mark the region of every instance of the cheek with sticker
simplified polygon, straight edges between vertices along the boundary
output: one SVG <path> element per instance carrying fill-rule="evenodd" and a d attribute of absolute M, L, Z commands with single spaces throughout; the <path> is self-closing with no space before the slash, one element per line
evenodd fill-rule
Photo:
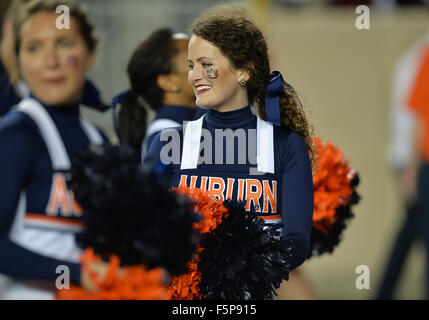
<path fill-rule="evenodd" d="M 79 66 L 80 65 L 80 61 L 79 57 L 73 56 L 68 56 L 66 59 L 66 64 L 71 67 L 75 68 Z"/>
<path fill-rule="evenodd" d="M 211 68 L 211 69 L 207 71 L 207 77 L 211 79 L 217 79 L 218 77 L 218 70 L 216 69 Z"/>

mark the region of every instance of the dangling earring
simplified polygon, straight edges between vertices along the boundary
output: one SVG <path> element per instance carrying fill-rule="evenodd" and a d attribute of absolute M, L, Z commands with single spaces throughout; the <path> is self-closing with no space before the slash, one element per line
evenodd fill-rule
<path fill-rule="evenodd" d="M 244 79 L 240 79 L 242 80 L 239 80 L 239 84 L 244 87 L 245 87 L 247 83 Z"/>

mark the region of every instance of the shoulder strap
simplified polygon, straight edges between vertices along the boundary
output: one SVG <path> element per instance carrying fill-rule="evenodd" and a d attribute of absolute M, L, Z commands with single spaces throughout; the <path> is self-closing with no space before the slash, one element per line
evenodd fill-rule
<path fill-rule="evenodd" d="M 103 139 L 100 133 L 94 125 L 84 118 L 80 118 L 80 123 L 82 128 L 86 134 L 89 140 L 92 144 L 99 145 L 103 144 Z"/>
<path fill-rule="evenodd" d="M 196 169 L 197 167 L 200 149 L 200 144 L 202 129 L 203 120 L 205 115 L 202 116 L 202 117 L 196 120 L 187 122 L 188 123 L 184 126 L 183 145 L 182 155 L 181 162 L 181 170 L 188 169 Z"/>
<path fill-rule="evenodd" d="M 257 169 L 259 172 L 274 173 L 274 146 L 273 125 L 257 117 Z"/>
<path fill-rule="evenodd" d="M 17 110 L 26 114 L 31 117 L 38 127 L 42 137 L 47 147 L 52 162 L 53 170 L 70 170 L 70 161 L 63 142 L 56 126 L 46 110 L 41 106 L 39 102 L 32 98 L 27 98 L 18 103 Z"/>
<path fill-rule="evenodd" d="M 38 101 L 32 98 L 26 98 L 17 105 L 17 110 L 26 114 L 31 117 L 38 127 L 42 137 L 47 147 L 51 159 L 52 165 L 54 170 L 69 170 L 71 165 L 70 159 L 58 130 L 54 122 L 46 110 L 41 105 Z M 95 126 L 85 119 L 81 118 L 80 123 L 83 130 L 91 143 L 99 145 L 103 143 L 103 139 L 101 135 L 95 127 Z"/>
<path fill-rule="evenodd" d="M 275 168 L 274 165 L 274 145 L 273 126 L 269 123 L 257 117 L 257 169 L 259 172 L 274 173 Z M 184 129 L 184 134 L 182 155 L 181 166 L 181 170 L 188 169 L 197 169 L 200 147 L 200 143 L 204 114 L 200 119 L 188 122 Z"/>

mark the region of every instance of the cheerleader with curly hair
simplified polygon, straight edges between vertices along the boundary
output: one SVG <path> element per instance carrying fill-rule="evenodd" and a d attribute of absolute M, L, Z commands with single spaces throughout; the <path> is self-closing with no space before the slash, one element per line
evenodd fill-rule
<path fill-rule="evenodd" d="M 268 224 L 282 225 L 283 241 L 290 243 L 292 254 L 288 262 L 292 270 L 303 263 L 309 251 L 313 211 L 312 157 L 314 153 L 311 137 L 312 128 L 308 122 L 296 92 L 277 71 L 271 72 L 266 42 L 262 33 L 242 9 L 216 8 L 196 19 L 192 26 L 188 54 L 189 72 L 188 79 L 196 94 L 196 105 L 208 109 L 207 114 L 183 127 L 165 130 L 155 138 L 145 162 L 151 163 L 155 169 L 166 171 L 170 178 L 170 186 L 198 188 L 208 191 L 221 200 L 232 199 L 243 203 L 247 212 L 254 210 Z M 239 153 L 243 146 L 247 146 L 245 154 Z"/>

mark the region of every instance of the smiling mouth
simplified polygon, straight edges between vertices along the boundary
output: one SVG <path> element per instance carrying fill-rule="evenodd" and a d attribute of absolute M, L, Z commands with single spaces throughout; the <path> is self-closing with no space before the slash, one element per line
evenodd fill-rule
<path fill-rule="evenodd" d="M 202 86 L 195 87 L 196 93 L 198 95 L 204 94 L 205 93 L 209 91 L 212 87 L 208 85 L 200 85 Z"/>

